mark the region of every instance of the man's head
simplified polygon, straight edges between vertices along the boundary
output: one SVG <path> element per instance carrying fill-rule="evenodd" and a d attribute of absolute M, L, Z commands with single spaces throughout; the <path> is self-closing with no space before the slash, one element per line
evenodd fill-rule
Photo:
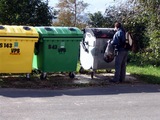
<path fill-rule="evenodd" d="M 122 23 L 116 22 L 114 26 L 115 28 L 115 30 L 117 30 L 122 27 L 121 24 Z"/>

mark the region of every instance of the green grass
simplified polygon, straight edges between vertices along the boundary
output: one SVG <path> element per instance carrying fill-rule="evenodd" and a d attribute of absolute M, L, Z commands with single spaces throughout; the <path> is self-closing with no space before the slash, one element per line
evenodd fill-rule
<path fill-rule="evenodd" d="M 160 67 L 146 66 L 141 67 L 141 66 L 132 65 L 128 65 L 127 68 L 127 72 L 131 73 L 131 74 L 136 76 L 140 79 L 146 82 L 154 84 L 160 84 Z"/>

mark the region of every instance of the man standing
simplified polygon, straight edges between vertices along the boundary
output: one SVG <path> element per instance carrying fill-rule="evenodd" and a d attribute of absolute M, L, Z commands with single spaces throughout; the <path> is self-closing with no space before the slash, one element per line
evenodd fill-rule
<path fill-rule="evenodd" d="M 115 46 L 116 46 L 116 55 L 117 53 L 115 60 L 115 71 L 114 78 L 111 80 L 109 81 L 114 83 L 123 82 L 125 80 L 126 72 L 126 65 L 128 53 L 128 49 L 127 51 L 124 47 L 125 41 L 125 32 L 121 24 L 122 23 L 116 22 L 115 24 L 115 28 L 116 32 L 113 37 L 113 41 L 110 43 Z"/>

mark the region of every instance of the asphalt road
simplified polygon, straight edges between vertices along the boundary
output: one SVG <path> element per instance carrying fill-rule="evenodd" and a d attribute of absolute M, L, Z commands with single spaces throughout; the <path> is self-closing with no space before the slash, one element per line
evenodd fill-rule
<path fill-rule="evenodd" d="M 147 85 L 149 84 L 134 85 L 126 84 L 128 85 L 118 85 L 111 85 L 104 87 L 83 88 L 62 90 L 43 90 L 15 89 L 0 89 L 0 120 L 160 120 L 160 85 Z"/>

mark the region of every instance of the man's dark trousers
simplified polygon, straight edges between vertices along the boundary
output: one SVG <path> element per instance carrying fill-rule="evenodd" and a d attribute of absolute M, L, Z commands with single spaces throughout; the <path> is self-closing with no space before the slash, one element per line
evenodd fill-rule
<path fill-rule="evenodd" d="M 126 73 L 126 69 L 127 61 L 128 51 L 124 50 L 122 51 L 118 51 L 118 54 L 115 59 L 115 73 L 113 81 L 120 82 L 124 81 L 125 79 Z"/>

